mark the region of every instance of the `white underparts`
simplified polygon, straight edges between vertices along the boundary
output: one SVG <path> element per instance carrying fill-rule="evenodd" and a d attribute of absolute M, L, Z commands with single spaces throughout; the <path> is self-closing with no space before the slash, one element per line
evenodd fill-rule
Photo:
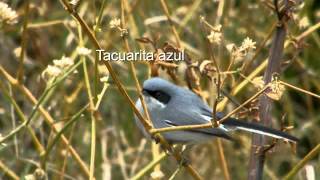
<path fill-rule="evenodd" d="M 166 107 L 166 105 L 154 98 L 150 96 L 144 96 L 145 98 L 145 100 L 150 111 L 152 108 L 158 109 L 161 109 Z"/>

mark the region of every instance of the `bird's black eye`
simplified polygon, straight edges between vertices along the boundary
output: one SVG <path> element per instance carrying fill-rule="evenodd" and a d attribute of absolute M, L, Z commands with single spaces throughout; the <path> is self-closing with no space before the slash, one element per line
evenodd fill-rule
<path fill-rule="evenodd" d="M 171 99 L 170 95 L 169 95 L 166 93 L 162 91 L 157 91 L 145 90 L 144 88 L 144 91 L 148 93 L 151 96 L 159 101 L 164 104 L 167 104 L 170 100 Z"/>
<path fill-rule="evenodd" d="M 154 93 L 154 97 L 157 99 L 160 99 L 163 95 L 163 93 L 159 91 L 157 91 Z"/>

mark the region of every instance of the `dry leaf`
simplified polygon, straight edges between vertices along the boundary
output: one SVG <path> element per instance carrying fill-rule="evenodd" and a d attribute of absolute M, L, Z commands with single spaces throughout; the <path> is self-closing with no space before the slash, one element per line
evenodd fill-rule
<path fill-rule="evenodd" d="M 199 66 L 199 69 L 201 73 L 204 73 L 204 70 L 208 67 L 206 66 L 213 65 L 213 62 L 209 60 L 205 60 L 201 62 Z"/>
<path fill-rule="evenodd" d="M 281 84 L 277 81 L 272 81 L 271 84 L 270 89 L 272 90 L 268 92 L 266 92 L 266 95 L 270 98 L 274 100 L 280 100 L 280 99 L 282 96 L 285 89 L 284 85 Z"/>
<path fill-rule="evenodd" d="M 136 38 L 135 40 L 141 43 L 149 43 L 153 44 L 153 42 L 150 38 L 146 37 L 142 37 L 140 38 Z"/>

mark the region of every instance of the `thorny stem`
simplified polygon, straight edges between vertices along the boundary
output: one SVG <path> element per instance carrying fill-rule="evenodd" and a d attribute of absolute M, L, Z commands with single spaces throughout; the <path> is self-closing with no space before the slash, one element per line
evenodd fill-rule
<path fill-rule="evenodd" d="M 281 12 L 277 11 L 278 9 L 278 0 L 273 0 L 276 8 L 276 12 L 275 12 L 278 16 L 278 20 L 279 22 L 275 32 L 275 34 L 270 51 L 270 55 L 268 61 L 268 65 L 264 75 L 264 83 L 267 84 L 271 82 L 274 73 L 280 73 L 281 62 L 281 58 L 283 53 L 284 45 L 286 34 L 286 27 L 285 23 L 289 20 L 286 16 L 281 15 L 288 12 Z M 263 148 L 266 143 L 266 138 L 260 135 L 254 134 L 252 139 L 252 143 L 250 159 L 248 173 L 248 179 L 251 180 L 262 179 L 264 163 L 265 161 L 265 152 Z M 260 122 L 266 126 L 271 126 L 271 120 L 272 100 L 265 95 L 260 96 L 259 103 L 259 114 Z"/>

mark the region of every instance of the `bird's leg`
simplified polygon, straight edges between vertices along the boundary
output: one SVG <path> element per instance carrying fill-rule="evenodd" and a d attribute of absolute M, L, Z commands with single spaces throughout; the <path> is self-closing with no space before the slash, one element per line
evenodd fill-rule
<path fill-rule="evenodd" d="M 180 166 L 186 166 L 191 163 L 190 162 L 190 161 L 188 157 L 187 156 L 187 151 L 192 148 L 190 148 L 186 145 L 183 145 L 181 148 L 181 159 L 179 163 Z"/>
<path fill-rule="evenodd" d="M 181 160 L 180 158 L 179 165 L 182 166 L 186 166 L 191 163 L 190 162 L 186 155 L 185 155 L 187 150 L 191 148 L 186 147 L 188 146 L 186 145 L 181 146 L 181 151 L 178 150 L 178 147 L 167 146 L 162 144 L 160 144 L 161 149 L 168 155 L 172 155 L 179 154 L 181 155 Z M 154 135 L 151 137 L 155 140 L 156 144 L 160 143 L 161 141 L 161 140 L 158 136 Z"/>
<path fill-rule="evenodd" d="M 154 139 L 156 144 L 160 143 L 160 138 L 158 136 L 152 135 L 152 139 Z"/>
<path fill-rule="evenodd" d="M 153 139 L 154 139 L 156 144 L 159 144 L 160 142 L 160 148 L 168 155 L 172 155 L 174 150 L 173 150 L 172 146 L 167 146 L 170 145 L 170 144 L 171 143 L 167 142 L 169 144 L 162 144 L 161 142 L 161 138 L 155 134 L 151 136 L 152 138 Z"/>
<path fill-rule="evenodd" d="M 168 148 L 161 144 L 160 146 L 163 151 L 169 156 L 173 155 L 173 149 L 172 151 L 173 148 L 168 149 Z"/>
<path fill-rule="evenodd" d="M 166 154 L 171 156 L 180 157 L 178 160 L 179 166 L 186 166 L 191 163 L 190 162 L 188 158 L 187 158 L 185 154 L 186 148 L 184 148 L 184 146 L 177 145 L 175 146 L 170 146 L 169 150 L 168 147 L 166 148 L 162 146 L 161 147 Z"/>

